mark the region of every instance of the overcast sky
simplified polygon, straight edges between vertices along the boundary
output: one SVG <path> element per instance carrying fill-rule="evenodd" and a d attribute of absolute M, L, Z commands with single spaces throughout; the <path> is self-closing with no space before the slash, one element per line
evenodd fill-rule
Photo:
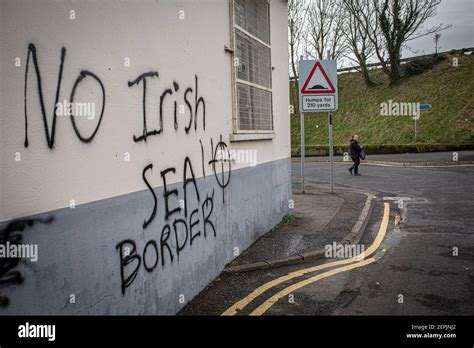
<path fill-rule="evenodd" d="M 441 51 L 447 51 L 456 48 L 463 48 L 474 47 L 474 0 L 442 0 L 441 4 L 438 6 L 437 15 L 429 19 L 423 27 L 427 28 L 441 23 L 446 24 L 452 24 L 452 27 L 442 32 L 440 40 Z M 431 35 L 408 42 L 408 45 L 418 53 L 414 54 L 408 50 L 403 50 L 403 56 L 406 57 L 417 55 L 434 53 L 434 49 L 433 36 Z"/>
<path fill-rule="evenodd" d="M 457 49 L 474 47 L 474 0 L 443 0 L 437 8 L 437 14 L 433 17 L 427 20 L 423 26 L 425 29 L 442 24 L 451 24 L 452 27 L 441 32 L 441 36 L 439 44 L 441 53 L 453 49 Z M 402 58 L 434 53 L 435 47 L 432 35 L 426 36 L 407 42 L 410 49 L 403 48 L 402 52 Z M 347 59 L 342 59 L 339 63 L 339 67 L 346 67 L 356 65 L 356 63 Z M 369 60 L 370 64 L 378 61 L 375 55 Z"/>

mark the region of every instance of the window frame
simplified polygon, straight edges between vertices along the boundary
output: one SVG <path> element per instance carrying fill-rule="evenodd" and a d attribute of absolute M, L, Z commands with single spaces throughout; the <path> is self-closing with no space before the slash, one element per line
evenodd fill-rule
<path fill-rule="evenodd" d="M 272 139 L 275 133 L 274 129 L 273 110 L 273 89 L 271 55 L 272 55 L 271 46 L 271 33 L 270 10 L 270 3 L 268 0 L 264 0 L 268 7 L 269 41 L 269 45 L 243 28 L 235 24 L 235 0 L 229 0 L 230 14 L 230 29 L 232 53 L 231 52 L 232 84 L 232 102 L 233 136 L 231 136 L 231 140 L 237 141 L 240 140 L 257 140 Z M 236 37 L 236 30 L 238 30 L 245 35 L 268 48 L 270 51 L 270 88 L 237 78 L 237 68 L 235 64 L 235 59 L 237 58 Z M 243 130 L 239 129 L 238 91 L 238 83 L 265 91 L 270 92 L 271 94 L 271 105 L 270 109 L 271 123 L 272 130 Z M 253 138 L 251 135 L 257 135 Z"/>

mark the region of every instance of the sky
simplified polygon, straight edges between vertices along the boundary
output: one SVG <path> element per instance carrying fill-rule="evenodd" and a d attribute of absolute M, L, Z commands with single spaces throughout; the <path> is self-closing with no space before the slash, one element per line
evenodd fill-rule
<path fill-rule="evenodd" d="M 441 32 L 441 37 L 439 42 L 440 52 L 445 52 L 453 49 L 457 49 L 474 47 L 474 0 L 442 0 L 437 9 L 437 14 L 426 21 L 422 27 L 426 29 L 442 24 L 451 24 L 451 27 Z M 434 33 L 408 42 L 407 43 L 408 48 L 402 48 L 402 58 L 417 56 L 434 53 L 435 49 L 435 45 L 433 41 Z M 354 61 L 342 58 L 338 63 L 338 67 L 348 67 L 357 65 Z M 374 54 L 368 62 L 373 63 L 379 62 Z"/>
<path fill-rule="evenodd" d="M 424 27 L 427 28 L 437 25 L 441 23 L 446 24 L 451 24 L 452 27 L 441 32 L 441 36 L 439 44 L 441 47 L 441 52 L 447 51 L 454 49 L 474 47 L 474 0 L 443 0 L 437 9 L 437 15 L 427 20 Z M 414 53 L 406 49 L 402 51 L 403 57 L 407 57 L 425 54 L 430 54 L 434 52 L 433 34 L 431 35 L 407 42 L 411 49 L 415 51 Z"/>

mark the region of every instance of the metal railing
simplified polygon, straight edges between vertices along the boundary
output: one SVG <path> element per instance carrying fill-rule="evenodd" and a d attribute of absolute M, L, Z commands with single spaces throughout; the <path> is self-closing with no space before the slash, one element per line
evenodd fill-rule
<path fill-rule="evenodd" d="M 447 51 L 437 53 L 440 54 L 447 54 L 455 52 L 458 53 L 470 52 L 474 51 L 474 47 L 469 47 L 471 48 L 454 49 Z M 433 54 L 435 53 L 417 56 L 406 58 L 401 59 L 400 62 L 402 63 L 406 63 L 420 58 L 429 57 L 430 57 L 436 54 Z M 337 69 L 338 73 L 343 72 L 357 71 L 360 70 L 360 66 L 350 66 L 352 67 L 348 67 Z M 376 63 L 371 63 L 367 64 L 367 68 L 373 68 L 382 67 L 382 63 L 378 62 Z M 294 77 L 290 77 L 290 81 L 295 79 Z M 389 64 L 388 60 L 385 64 Z"/>

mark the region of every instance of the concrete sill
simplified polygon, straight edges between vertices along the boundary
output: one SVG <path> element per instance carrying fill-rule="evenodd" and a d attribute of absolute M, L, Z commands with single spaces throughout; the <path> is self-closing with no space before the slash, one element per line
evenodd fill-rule
<path fill-rule="evenodd" d="M 234 134 L 230 134 L 230 142 L 246 141 L 267 140 L 271 140 L 275 137 L 275 133 L 232 133 Z"/>

